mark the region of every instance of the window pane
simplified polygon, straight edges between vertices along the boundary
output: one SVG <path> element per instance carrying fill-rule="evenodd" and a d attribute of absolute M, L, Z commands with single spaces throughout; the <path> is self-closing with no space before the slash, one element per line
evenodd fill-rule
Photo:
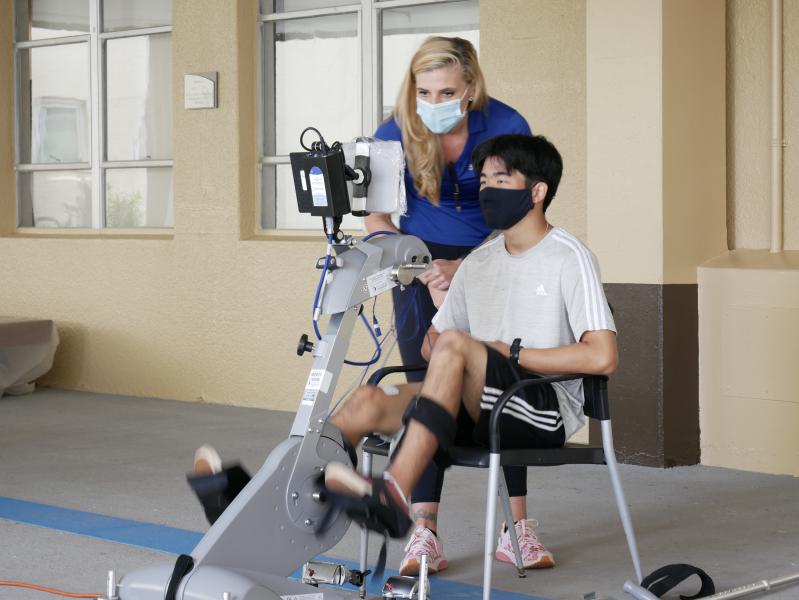
<path fill-rule="evenodd" d="M 357 14 L 345 14 L 265 24 L 265 39 L 267 79 L 272 65 L 272 95 L 264 94 L 267 101 L 265 125 L 266 154 L 282 155 L 301 149 L 298 138 L 303 129 L 311 125 L 320 130 L 328 144 L 338 141 L 349 141 L 360 133 L 360 102 L 361 94 L 359 44 L 357 34 Z"/>
<path fill-rule="evenodd" d="M 262 189 L 266 207 L 262 214 L 262 221 L 261 225 L 263 229 L 301 229 L 318 231 L 323 237 L 322 228 L 322 218 L 298 212 L 297 203 L 292 174 L 290 165 L 262 165 Z M 342 229 L 363 231 L 363 218 L 350 215 L 345 216 L 342 223 Z"/>
<path fill-rule="evenodd" d="M 173 227 L 173 187 L 171 167 L 159 167 L 157 168 L 106 169 L 106 221 L 105 226 L 109 228 L 134 228 L 141 227 L 154 228 Z"/>
<path fill-rule="evenodd" d="M 90 171 L 38 171 L 38 172 L 19 172 L 19 193 L 20 205 L 19 226 L 24 227 L 75 228 L 92 228 L 91 185 L 92 179 Z"/>
<path fill-rule="evenodd" d="M 26 41 L 89 34 L 89 0 L 17 0 L 15 5 L 17 34 L 17 41 Z"/>
<path fill-rule="evenodd" d="M 172 58 L 171 33 L 110 40 L 106 41 L 107 59 L 106 85 L 107 103 L 107 124 L 106 135 L 108 160 L 171 159 L 173 155 Z"/>
<path fill-rule="evenodd" d="M 172 2 L 168 0 L 103 0 L 103 32 L 109 32 L 172 25 Z"/>
<path fill-rule="evenodd" d="M 360 0 L 259 0 L 259 6 L 261 14 L 265 14 L 289 12 L 304 10 L 356 4 L 360 4 Z"/>
<path fill-rule="evenodd" d="M 388 118 L 394 108 L 401 84 L 414 54 L 424 40 L 431 36 L 459 37 L 470 41 L 479 53 L 479 7 L 478 0 L 470 0 L 462 2 L 383 10 L 383 119 Z"/>
<path fill-rule="evenodd" d="M 23 50 L 19 52 L 21 89 L 20 108 L 20 158 L 22 163 L 49 163 L 88 162 L 90 158 L 90 113 L 89 55 L 87 42 L 60 46 Z"/>

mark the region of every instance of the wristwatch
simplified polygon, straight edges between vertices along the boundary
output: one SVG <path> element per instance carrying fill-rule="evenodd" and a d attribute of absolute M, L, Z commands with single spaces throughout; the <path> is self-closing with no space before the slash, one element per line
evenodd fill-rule
<path fill-rule="evenodd" d="M 510 359 L 517 365 L 519 365 L 519 355 L 521 347 L 521 338 L 514 339 L 510 348 Z"/>

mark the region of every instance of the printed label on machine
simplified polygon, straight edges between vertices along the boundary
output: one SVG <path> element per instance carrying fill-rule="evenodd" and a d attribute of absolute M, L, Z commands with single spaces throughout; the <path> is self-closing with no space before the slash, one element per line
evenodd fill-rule
<path fill-rule="evenodd" d="M 313 206 L 328 206 L 328 201 L 326 193 L 324 176 L 320 168 L 313 166 L 309 172 L 309 178 L 313 202 Z"/>
<path fill-rule="evenodd" d="M 318 394 L 318 389 L 306 389 L 304 393 L 301 401 L 301 405 L 306 406 L 313 406 L 315 400 Z"/>
<path fill-rule="evenodd" d="M 283 600 L 323 600 L 323 593 L 314 593 L 312 594 L 290 595 L 285 595 L 279 597 Z"/>
<path fill-rule="evenodd" d="M 373 297 L 398 285 L 391 278 L 391 273 L 392 267 L 389 267 L 366 278 L 369 296 Z"/>
<path fill-rule="evenodd" d="M 320 390 L 325 393 L 328 391 L 332 377 L 332 373 L 324 370 L 312 370 L 309 376 L 305 390 Z"/>

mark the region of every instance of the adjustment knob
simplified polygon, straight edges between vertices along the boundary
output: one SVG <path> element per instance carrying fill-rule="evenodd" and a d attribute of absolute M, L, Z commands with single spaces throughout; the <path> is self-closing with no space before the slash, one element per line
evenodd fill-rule
<path fill-rule="evenodd" d="M 297 349 L 297 355 L 302 357 L 305 352 L 313 352 L 315 346 L 310 342 L 308 340 L 308 334 L 303 334 L 300 339 Z"/>

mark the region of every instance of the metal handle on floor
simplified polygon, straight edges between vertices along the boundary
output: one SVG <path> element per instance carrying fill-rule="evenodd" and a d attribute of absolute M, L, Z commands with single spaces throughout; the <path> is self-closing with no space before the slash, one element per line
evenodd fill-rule
<path fill-rule="evenodd" d="M 722 599 L 727 600 L 740 597 L 762 591 L 766 591 L 774 587 L 792 582 L 799 581 L 799 572 L 798 572 L 768 580 L 764 580 L 751 584 L 716 594 L 705 599 L 710 600 Z"/>

